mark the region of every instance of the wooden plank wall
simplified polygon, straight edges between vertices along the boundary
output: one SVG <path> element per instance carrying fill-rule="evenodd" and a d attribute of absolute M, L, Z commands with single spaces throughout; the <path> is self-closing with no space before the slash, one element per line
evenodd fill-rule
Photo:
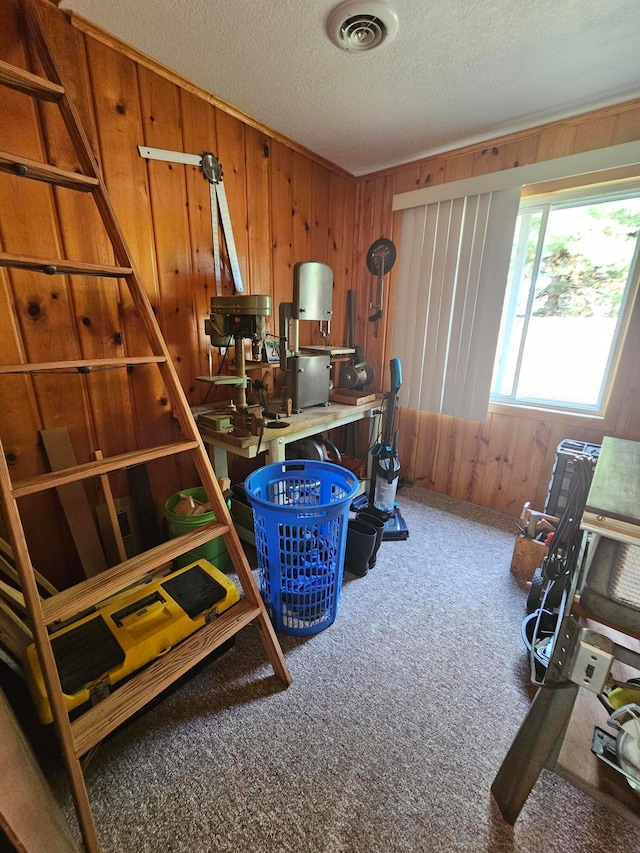
<path fill-rule="evenodd" d="M 47 30 L 100 163 L 122 227 L 141 272 L 190 402 L 200 404 L 209 388 L 193 378 L 208 371 L 209 346 L 203 328 L 210 296 L 215 293 L 208 188 L 197 169 L 141 160 L 136 147 L 141 144 L 196 153 L 211 149 L 221 160 L 246 293 L 271 294 L 274 312 L 267 325 L 277 334 L 277 305 L 292 298 L 292 266 L 301 259 L 327 262 L 335 274 L 331 344 L 346 344 L 346 294 L 353 287 L 356 301 L 356 340 L 376 371 L 376 387 L 387 385 L 396 267 L 385 281 L 385 316 L 376 334 L 367 319 L 371 278 L 365 263 L 367 248 L 379 237 L 399 238 L 399 215 L 390 212 L 393 194 L 640 138 L 640 101 L 630 102 L 355 179 L 94 28 L 76 20 L 74 25 L 50 3 L 41 2 Z M 517 515 L 526 499 L 542 507 L 558 442 L 568 437 L 599 443 L 605 433 L 640 440 L 640 304 L 636 310 L 606 422 L 493 408 L 484 423 L 406 410 L 399 417 L 402 474 L 416 484 Z M 89 460 L 97 448 L 106 455 L 164 442 L 175 430 L 163 385 L 155 367 L 137 367 L 124 376 L 120 371 L 95 372 L 90 376 L 13 376 L 0 379 L 0 433 L 16 480 L 46 469 L 37 430 L 67 426 L 79 461 Z M 132 303 L 121 284 L 88 278 L 47 277 L 0 270 L 0 358 L 6 363 L 81 356 L 85 358 L 143 353 L 143 343 Z M 65 190 L 56 190 L 0 174 L 0 250 L 108 262 L 110 251 L 91 200 Z M 77 165 L 53 106 L 38 110 L 28 98 L 1 89 L 0 148 L 73 169 Z M 80 566 L 56 498 L 41 494 L 23 502 L 34 563 L 60 587 L 80 578 Z M 35 68 L 12 0 L 1 0 L 0 59 L 25 67 Z M 164 498 L 194 483 L 194 470 L 173 460 L 148 466 L 159 519 Z M 302 324 L 303 342 L 322 342 L 310 325 Z M 129 490 L 125 474 L 114 478 L 116 496 Z M 268 371 L 263 375 L 274 391 L 279 376 Z M 93 506 L 103 500 L 96 489 L 88 493 Z M 233 292 L 227 270 L 222 292 Z M 221 360 L 214 354 L 214 372 Z"/>
<path fill-rule="evenodd" d="M 143 279 L 191 405 L 201 404 L 210 387 L 193 378 L 208 373 L 209 346 L 204 331 L 210 296 L 215 295 L 209 186 L 197 169 L 140 158 L 138 144 L 193 153 L 213 151 L 221 161 L 245 292 L 271 295 L 274 308 L 268 329 L 277 335 L 277 305 L 292 298 L 292 267 L 297 261 L 314 260 L 330 264 L 335 277 L 334 320 L 330 343 L 346 344 L 346 292 L 350 288 L 356 180 L 221 103 L 117 42 L 80 29 L 50 3 L 39 3 L 52 45 L 101 166 L 120 223 Z M 78 461 L 88 461 L 97 448 L 107 455 L 166 442 L 176 429 L 158 369 L 151 366 L 78 375 L 9 376 L 0 379 L 0 431 L 15 480 L 46 470 L 37 430 L 67 426 Z M 146 350 L 128 292 L 116 282 L 0 270 L 0 359 L 3 363 L 143 354 Z M 108 262 L 111 253 L 91 199 L 2 174 L 0 178 L 0 251 Z M 0 149 L 74 170 L 78 166 L 54 106 L 38 109 L 29 97 L 0 88 Z M 60 588 L 80 579 L 79 563 L 55 496 L 43 495 L 25 501 L 23 507 L 34 564 Z M 0 0 L 0 59 L 36 71 L 13 0 Z M 180 489 L 197 484 L 195 471 L 178 457 L 148 466 L 158 519 L 162 518 L 164 500 Z M 115 478 L 115 494 L 128 493 L 125 474 Z M 306 342 L 323 343 L 308 323 Z M 223 293 L 234 292 L 226 265 Z M 88 491 L 93 505 L 103 500 L 97 490 Z M 214 372 L 220 367 L 220 356 L 214 351 Z M 279 378 L 266 371 L 272 389 Z"/>
<path fill-rule="evenodd" d="M 566 437 L 599 444 L 604 434 L 640 441 L 640 304 L 636 306 L 617 379 L 605 421 L 492 407 L 486 421 L 478 422 L 410 410 L 399 412 L 401 475 L 418 485 L 518 516 L 525 500 L 541 510 L 547 493 L 558 443 Z M 365 263 L 367 247 L 381 235 L 394 240 L 399 249 L 400 215 L 391 213 L 391 201 L 394 194 L 590 150 L 640 139 L 640 100 L 634 101 L 492 140 L 367 176 L 358 183 L 354 253 L 354 280 L 362 310 L 358 312 L 358 342 L 364 342 L 365 353 L 378 372 L 388 373 L 396 266 L 389 277 L 389 309 L 386 313 L 386 328 L 376 338 L 364 315 L 370 278 Z M 553 364 L 545 354 L 541 354 L 541 369 L 553 370 Z"/>

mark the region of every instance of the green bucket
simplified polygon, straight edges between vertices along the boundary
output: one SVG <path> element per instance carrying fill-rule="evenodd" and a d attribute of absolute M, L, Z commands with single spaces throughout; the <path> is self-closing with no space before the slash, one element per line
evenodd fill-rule
<path fill-rule="evenodd" d="M 173 509 L 181 499 L 181 495 L 191 496 L 197 501 L 204 503 L 208 500 L 206 492 L 203 486 L 181 490 L 181 492 L 170 497 L 166 502 L 164 508 L 170 534 L 173 538 L 192 531 L 197 527 L 215 520 L 215 515 L 212 510 L 199 515 L 189 516 L 174 513 Z M 199 559 L 206 559 L 222 572 L 230 565 L 230 558 L 222 537 L 217 537 L 181 555 L 174 560 L 175 569 L 184 567 Z"/>

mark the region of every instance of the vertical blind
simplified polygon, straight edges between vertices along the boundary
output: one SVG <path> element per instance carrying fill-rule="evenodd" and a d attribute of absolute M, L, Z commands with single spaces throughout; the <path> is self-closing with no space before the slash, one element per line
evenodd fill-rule
<path fill-rule="evenodd" d="M 404 376 L 399 400 L 408 407 L 480 420 L 486 419 L 496 347 L 514 232 L 522 186 L 572 176 L 587 176 L 605 170 L 640 163 L 640 141 L 634 141 L 429 187 L 424 187 L 394 196 L 393 211 L 403 210 L 392 353 L 401 360 Z"/>
<path fill-rule="evenodd" d="M 403 371 L 403 384 L 399 395 L 401 403 L 407 407 L 484 421 L 487 415 L 492 374 L 521 189 L 515 187 L 438 201 L 403 210 L 392 353 L 401 360 Z"/>

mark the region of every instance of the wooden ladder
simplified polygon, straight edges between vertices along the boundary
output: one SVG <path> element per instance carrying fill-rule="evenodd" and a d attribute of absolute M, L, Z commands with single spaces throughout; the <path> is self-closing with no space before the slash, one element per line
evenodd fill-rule
<path fill-rule="evenodd" d="M 175 417 L 181 426 L 183 440 L 164 445 L 120 454 L 13 483 L 0 443 L 0 499 L 28 612 L 32 623 L 34 639 L 59 741 L 70 775 L 71 787 L 83 840 L 87 851 L 100 851 L 80 758 L 184 673 L 250 623 L 256 621 L 265 651 L 277 677 L 287 686 L 292 679 L 248 563 L 161 332 L 114 213 L 104 181 L 75 108 L 67 96 L 37 9 L 29 2 L 23 2 L 27 31 L 44 70 L 44 78 L 0 61 L 0 83 L 32 97 L 57 104 L 77 155 L 82 175 L 0 151 L 0 170 L 26 178 L 92 194 L 114 251 L 115 266 L 0 253 L 0 266 L 49 274 L 86 275 L 124 279 L 149 338 L 151 355 L 143 357 L 0 365 L 0 373 L 26 373 L 75 368 L 81 370 L 96 366 L 125 367 L 136 364 L 158 364 Z M 108 474 L 119 469 L 182 453 L 190 454 L 217 520 L 150 549 L 44 600 L 39 595 L 17 500 L 33 493 Z M 167 562 L 212 539 L 222 536 L 245 595 L 240 601 L 143 670 L 73 721 L 69 717 L 48 633 L 56 622 L 70 619 L 138 581 Z"/>

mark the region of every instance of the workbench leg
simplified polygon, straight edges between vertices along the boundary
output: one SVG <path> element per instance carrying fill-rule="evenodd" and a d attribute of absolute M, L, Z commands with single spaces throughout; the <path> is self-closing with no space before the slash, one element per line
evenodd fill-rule
<path fill-rule="evenodd" d="M 209 454 L 217 478 L 229 478 L 228 467 L 228 459 L 227 452 L 225 449 L 215 446 L 209 446 Z"/>
<path fill-rule="evenodd" d="M 278 462 L 282 462 L 286 461 L 286 441 L 282 438 L 277 438 L 265 443 L 265 448 L 267 452 L 266 464 L 270 464 Z"/>
<path fill-rule="evenodd" d="M 563 736 L 571 715 L 579 687 L 571 682 L 562 682 L 553 686 L 540 688 L 490 788 L 506 822 L 513 825 L 517 819 L 532 789 L 559 741 Z"/>

